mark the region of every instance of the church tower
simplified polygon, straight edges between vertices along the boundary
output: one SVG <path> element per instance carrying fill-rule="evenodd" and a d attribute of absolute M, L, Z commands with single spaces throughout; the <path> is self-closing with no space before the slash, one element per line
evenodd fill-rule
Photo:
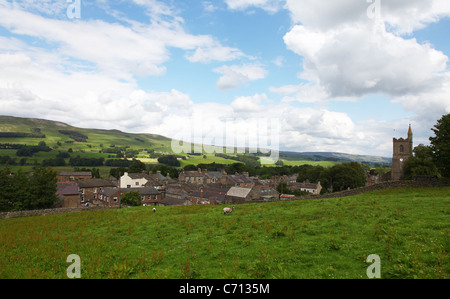
<path fill-rule="evenodd" d="M 408 132 L 408 136 L 406 139 L 400 138 L 399 139 L 393 138 L 393 149 L 392 170 L 392 180 L 397 181 L 403 179 L 404 175 L 403 170 L 404 163 L 413 155 L 413 135 L 412 130 L 410 124 Z"/>

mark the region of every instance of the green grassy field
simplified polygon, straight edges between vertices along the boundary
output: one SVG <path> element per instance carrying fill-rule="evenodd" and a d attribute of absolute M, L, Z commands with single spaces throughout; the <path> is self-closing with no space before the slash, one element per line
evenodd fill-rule
<path fill-rule="evenodd" d="M 81 278 L 211 278 L 240 279 L 272 278 L 277 279 L 300 278 L 367 278 L 366 271 L 371 264 L 365 261 L 370 254 L 378 254 L 381 259 L 381 278 L 449 278 L 450 270 L 449 248 L 450 188 L 428 188 L 424 189 L 402 189 L 373 192 L 357 196 L 338 199 L 325 199 L 238 205 L 232 215 L 223 215 L 221 206 L 158 207 L 156 213 L 152 213 L 148 207 L 141 207 L 0 220 L 0 278 L 67 278 L 66 271 L 69 265 L 66 260 L 70 254 L 78 254 L 81 260 Z"/>

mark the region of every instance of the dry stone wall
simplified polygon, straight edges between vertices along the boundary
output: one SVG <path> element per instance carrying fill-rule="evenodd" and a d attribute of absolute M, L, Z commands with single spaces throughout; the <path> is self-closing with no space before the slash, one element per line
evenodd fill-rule
<path fill-rule="evenodd" d="M 0 219 L 4 219 L 21 217 L 42 216 L 48 215 L 59 214 L 74 212 L 91 211 L 98 210 L 111 209 L 115 209 L 115 207 L 85 207 L 83 208 L 62 208 L 48 209 L 40 210 L 22 211 L 8 212 L 0 213 Z"/>
<path fill-rule="evenodd" d="M 364 187 L 337 192 L 320 195 L 309 195 L 301 197 L 300 199 L 305 199 L 312 198 L 316 199 L 327 198 L 331 198 L 344 197 L 362 194 L 368 192 L 380 190 L 392 189 L 403 188 L 416 188 L 439 187 L 445 187 L 450 186 L 450 178 L 440 178 L 442 179 L 424 177 L 426 178 L 418 178 L 414 180 L 394 181 L 385 182 L 372 185 Z"/>

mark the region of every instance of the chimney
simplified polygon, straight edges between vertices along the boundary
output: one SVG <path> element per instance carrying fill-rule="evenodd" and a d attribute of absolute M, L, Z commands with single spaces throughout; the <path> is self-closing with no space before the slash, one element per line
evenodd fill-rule
<path fill-rule="evenodd" d="M 157 170 L 157 174 L 161 174 L 161 171 L 159 170 Z"/>
<path fill-rule="evenodd" d="M 201 173 L 202 172 L 201 168 L 198 168 L 198 172 Z"/>

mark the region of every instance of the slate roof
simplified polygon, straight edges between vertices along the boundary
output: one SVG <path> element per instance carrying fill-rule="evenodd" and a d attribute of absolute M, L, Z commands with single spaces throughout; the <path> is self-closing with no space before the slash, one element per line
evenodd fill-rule
<path fill-rule="evenodd" d="M 146 195 L 156 195 L 162 193 L 152 187 L 143 187 L 141 188 L 129 188 L 124 190 L 124 192 L 134 191 L 138 191 L 139 192 L 141 196 Z"/>
<path fill-rule="evenodd" d="M 78 187 L 77 183 L 57 183 L 57 193 L 61 195 L 79 195 Z"/>
<path fill-rule="evenodd" d="M 160 201 L 160 204 L 162 204 L 166 206 L 178 206 L 185 205 L 183 204 L 187 201 L 185 199 L 181 199 L 170 197 L 166 197 Z"/>
<path fill-rule="evenodd" d="M 251 183 L 252 181 L 248 176 L 241 174 L 238 174 L 234 175 L 228 175 L 229 178 L 236 183 Z"/>
<path fill-rule="evenodd" d="M 110 197 L 119 192 L 119 189 L 115 188 L 105 188 L 99 193 L 108 197 Z"/>
<path fill-rule="evenodd" d="M 226 195 L 229 196 L 235 197 L 246 198 L 251 191 L 251 188 L 232 187 L 231 187 L 229 191 L 228 191 Z"/>
<path fill-rule="evenodd" d="M 92 176 L 91 172 L 62 172 L 58 173 L 58 175 L 63 176 Z"/>
<path fill-rule="evenodd" d="M 224 202 L 226 198 L 226 193 L 222 192 L 215 191 L 211 190 L 204 190 L 203 192 L 199 191 L 195 191 L 190 194 L 190 197 L 199 198 L 210 200 L 214 200 L 220 202 Z"/>
<path fill-rule="evenodd" d="M 83 181 L 79 181 L 78 184 L 79 188 L 86 188 L 105 187 L 115 187 L 115 185 L 110 181 L 104 179 L 100 179 L 96 178 L 94 179 L 88 179 Z"/>

